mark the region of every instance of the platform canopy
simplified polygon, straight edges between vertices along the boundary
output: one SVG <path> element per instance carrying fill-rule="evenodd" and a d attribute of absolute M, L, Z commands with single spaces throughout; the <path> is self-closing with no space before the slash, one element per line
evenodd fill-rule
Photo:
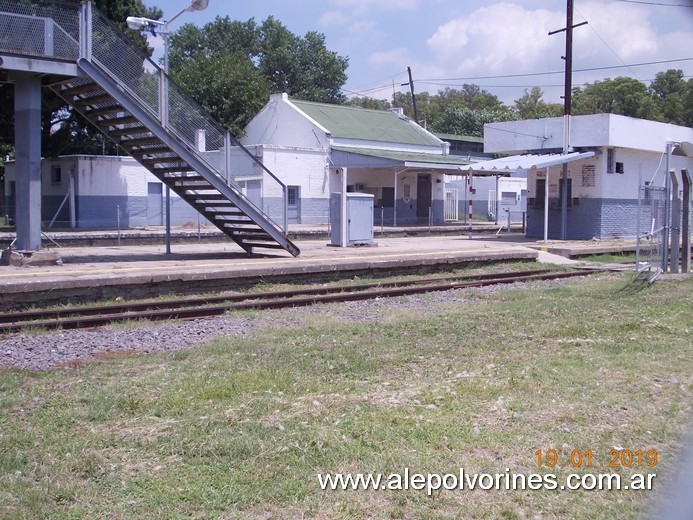
<path fill-rule="evenodd" d="M 517 155 L 486 161 L 470 164 L 461 168 L 464 174 L 470 173 L 475 174 L 491 174 L 521 176 L 530 170 L 542 169 L 575 161 L 592 157 L 596 154 L 592 151 L 586 152 L 576 152 L 549 154 L 533 154 Z"/>

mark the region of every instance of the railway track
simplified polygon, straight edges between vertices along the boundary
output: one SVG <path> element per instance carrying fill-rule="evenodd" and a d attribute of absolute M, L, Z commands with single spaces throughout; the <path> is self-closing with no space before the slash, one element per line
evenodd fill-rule
<path fill-rule="evenodd" d="M 155 321 L 175 319 L 195 319 L 215 316 L 236 310 L 274 309 L 312 305 L 318 303 L 355 301 L 486 286 L 527 281 L 560 279 L 591 275 L 599 270 L 587 270 L 559 272 L 544 269 L 526 271 L 458 276 L 430 277 L 413 280 L 325 287 L 280 291 L 261 292 L 207 297 L 183 298 L 145 302 L 135 302 L 119 305 L 109 305 L 35 310 L 19 312 L 0 313 L 0 334 L 15 333 L 30 329 L 42 329 L 46 330 L 63 329 L 93 328 L 117 322 L 132 320 L 148 320 Z"/>

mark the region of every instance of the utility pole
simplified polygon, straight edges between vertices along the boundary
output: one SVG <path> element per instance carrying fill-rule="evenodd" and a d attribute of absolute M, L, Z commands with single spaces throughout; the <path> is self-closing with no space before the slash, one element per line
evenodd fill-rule
<path fill-rule="evenodd" d="M 410 91 L 412 96 L 412 100 L 414 116 L 414 121 L 418 124 L 419 120 L 418 117 L 418 113 L 416 101 L 416 97 L 414 89 L 414 84 L 413 82 L 411 69 L 409 66 L 407 69 L 408 73 L 409 81 L 410 82 L 402 84 L 402 86 L 406 85 L 410 85 Z"/>
<path fill-rule="evenodd" d="M 566 47 L 565 56 L 561 57 L 565 60 L 564 101 L 564 127 L 563 150 L 564 154 L 571 151 L 570 142 L 570 130 L 572 107 L 571 108 L 572 94 L 572 58 L 573 36 L 573 28 L 589 23 L 586 21 L 573 26 L 573 0 L 567 0 L 566 28 L 547 33 L 550 35 L 565 31 L 566 33 Z M 568 162 L 563 163 L 562 175 L 561 198 L 561 239 L 565 240 L 567 236 L 568 182 Z M 549 187 L 547 184 L 546 188 L 548 191 Z"/>

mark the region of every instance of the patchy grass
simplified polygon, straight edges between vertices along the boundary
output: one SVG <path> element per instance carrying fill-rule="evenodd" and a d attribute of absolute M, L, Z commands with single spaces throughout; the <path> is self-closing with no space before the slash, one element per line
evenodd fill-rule
<path fill-rule="evenodd" d="M 635 264 L 636 260 L 636 252 L 623 252 L 619 253 L 615 253 L 593 254 L 594 255 L 580 256 L 578 260 L 601 263 L 612 263 Z"/>
<path fill-rule="evenodd" d="M 459 305 L 429 299 L 432 312 L 422 314 L 413 306 L 387 311 L 381 322 L 347 323 L 340 314 L 340 305 L 323 306 L 319 320 L 308 311 L 285 311 L 285 317 L 302 316 L 294 327 L 264 327 L 246 337 L 217 340 L 205 348 L 154 356 L 117 356 L 107 362 L 40 373 L 9 371 L 0 374 L 0 517 L 30 518 L 412 518 L 633 518 L 666 492 L 666 483 L 682 451 L 681 440 L 691 416 L 692 382 L 693 278 L 661 279 L 652 286 L 632 285 L 628 275 L 611 275 L 535 286 L 530 290 L 466 291 Z M 320 491 L 316 474 L 323 472 L 441 473 L 474 472 L 555 472 L 561 479 L 574 470 L 568 467 L 537 468 L 535 450 L 555 449 L 564 464 L 573 450 L 592 450 L 595 466 L 575 472 L 608 472 L 609 452 L 615 447 L 659 451 L 657 468 L 617 468 L 623 475 L 656 470 L 655 491 L 439 491 L 429 498 L 424 491 Z"/>

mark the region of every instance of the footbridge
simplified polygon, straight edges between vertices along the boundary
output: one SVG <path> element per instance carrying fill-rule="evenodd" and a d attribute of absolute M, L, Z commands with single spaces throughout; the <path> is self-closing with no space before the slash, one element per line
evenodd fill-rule
<path fill-rule="evenodd" d="M 41 249 L 40 208 L 41 198 L 41 94 L 43 89 L 49 89 L 142 165 L 248 253 L 264 249 L 284 249 L 296 257 L 301 252 L 287 237 L 287 189 L 284 184 L 177 85 L 114 24 L 88 2 L 80 4 L 55 1 L 37 4 L 0 0 L 0 80 L 15 83 L 15 118 L 17 225 L 17 248 L 25 250 Z"/>

